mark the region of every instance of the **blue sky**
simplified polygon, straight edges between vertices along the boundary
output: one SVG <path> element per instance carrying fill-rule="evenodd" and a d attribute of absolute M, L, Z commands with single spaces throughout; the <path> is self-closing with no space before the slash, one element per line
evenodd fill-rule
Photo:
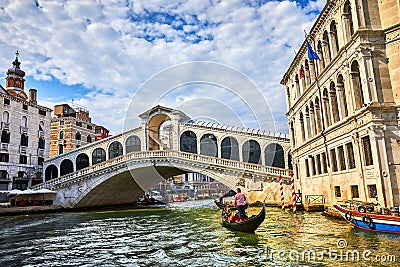
<path fill-rule="evenodd" d="M 140 125 L 137 115 L 157 104 L 180 109 L 190 116 L 228 124 L 239 123 L 252 128 L 264 127 L 279 132 L 287 132 L 285 97 L 284 90 L 279 83 L 304 38 L 303 30 L 309 30 L 327 0 L 306 1 L 226 0 L 186 0 L 172 1 L 150 0 L 115 0 L 103 1 L 97 0 L 29 1 L 1 0 L 0 5 L 0 32 L 1 36 L 0 75 L 4 82 L 5 73 L 15 57 L 14 51 L 19 50 L 21 67 L 26 73 L 26 88 L 38 88 L 38 103 L 52 108 L 56 104 L 73 102 L 89 108 L 93 122 L 108 127 L 113 134 L 122 131 L 127 120 L 133 125 Z M 172 71 L 181 64 L 201 61 L 226 65 L 227 77 L 223 72 L 213 74 L 221 78 L 215 87 L 204 81 L 187 85 L 180 85 L 175 88 L 164 88 L 164 84 L 151 83 L 153 87 L 149 89 L 145 84 L 167 69 Z M 252 96 L 266 99 L 260 103 L 271 116 L 256 115 L 270 118 L 274 122 L 263 127 L 251 113 L 256 113 L 246 101 Z M 232 88 L 244 84 L 236 77 L 246 77 L 254 83 L 254 88 Z M 179 75 L 191 75 L 195 82 L 196 74 L 184 71 Z M 229 71 L 235 69 L 239 75 L 232 75 Z M 179 80 L 174 72 L 173 77 Z"/>

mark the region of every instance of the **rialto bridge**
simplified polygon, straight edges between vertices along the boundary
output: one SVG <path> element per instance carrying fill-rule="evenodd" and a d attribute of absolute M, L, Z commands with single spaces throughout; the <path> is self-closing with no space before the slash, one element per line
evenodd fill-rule
<path fill-rule="evenodd" d="M 196 122 L 180 111 L 160 106 L 156 106 L 148 111 L 139 115 L 142 124 L 138 127 L 76 149 L 67 153 L 47 159 L 44 163 L 44 182 L 31 188 L 36 189 L 45 188 L 57 191 L 54 204 L 69 207 L 77 207 L 100 206 L 132 203 L 147 190 L 163 180 L 173 176 L 192 172 L 204 174 L 232 188 L 241 186 L 251 202 L 264 200 L 271 203 L 280 203 L 280 196 L 278 176 L 283 176 L 286 201 L 290 200 L 289 184 L 291 164 L 288 135 L 207 122 Z"/>

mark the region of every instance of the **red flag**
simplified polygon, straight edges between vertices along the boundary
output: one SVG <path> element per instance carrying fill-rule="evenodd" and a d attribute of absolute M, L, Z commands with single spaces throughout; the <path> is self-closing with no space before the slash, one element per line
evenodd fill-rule
<path fill-rule="evenodd" d="M 299 72 L 299 76 L 301 80 L 303 76 L 303 69 L 301 65 Z"/>

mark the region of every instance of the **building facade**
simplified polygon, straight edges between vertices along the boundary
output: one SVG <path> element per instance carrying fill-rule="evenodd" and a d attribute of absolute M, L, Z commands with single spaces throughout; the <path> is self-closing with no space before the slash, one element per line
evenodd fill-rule
<path fill-rule="evenodd" d="M 62 154 L 70 151 L 74 149 L 93 142 L 95 141 L 95 131 L 96 125 L 91 122 L 91 118 L 89 116 L 89 111 L 83 108 L 73 108 L 66 104 L 61 104 L 54 107 L 54 116 L 51 120 L 50 145 L 50 157 Z"/>
<path fill-rule="evenodd" d="M 51 109 L 37 104 L 37 89 L 29 89 L 29 98 L 24 90 L 25 77 L 25 72 L 21 70 L 17 51 L 15 60 L 13 62 L 13 67 L 9 68 L 6 74 L 6 88 L 0 87 L 1 134 L 0 155 L 0 191 L 7 191 L 13 189 L 26 189 L 30 186 L 42 182 L 43 164 L 44 160 L 49 154 L 49 145 Z"/>
<path fill-rule="evenodd" d="M 295 57 L 280 83 L 285 86 L 287 101 L 287 114 L 291 139 L 292 155 L 296 178 L 296 187 L 305 195 L 323 195 L 328 203 L 349 199 L 365 201 L 377 201 L 382 205 L 388 207 L 400 204 L 400 133 L 399 129 L 400 117 L 400 6 L 398 0 L 369 1 L 357 0 L 328 1 L 308 35 L 308 39 L 320 60 L 309 59 L 305 41 Z"/>

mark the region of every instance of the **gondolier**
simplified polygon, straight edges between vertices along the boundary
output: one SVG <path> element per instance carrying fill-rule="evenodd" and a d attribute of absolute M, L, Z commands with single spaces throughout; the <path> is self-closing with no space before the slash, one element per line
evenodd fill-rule
<path fill-rule="evenodd" d="M 245 210 L 246 208 L 246 196 L 242 193 L 240 188 L 237 188 L 236 192 L 237 192 L 235 196 L 234 203 L 235 206 L 239 212 L 239 222 L 245 220 L 246 216 Z"/>

